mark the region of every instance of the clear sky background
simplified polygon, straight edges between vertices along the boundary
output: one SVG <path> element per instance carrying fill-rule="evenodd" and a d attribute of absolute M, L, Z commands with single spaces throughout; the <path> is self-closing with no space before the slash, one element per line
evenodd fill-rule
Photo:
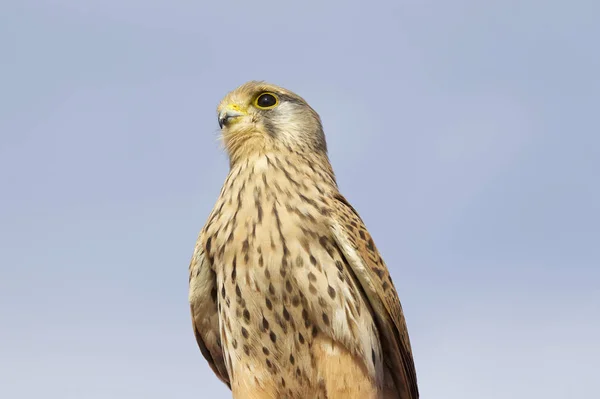
<path fill-rule="evenodd" d="M 214 204 L 229 167 L 218 142 L 216 104 L 229 91 L 249 79 L 265 79 L 303 95 L 322 117 L 341 191 L 360 212 L 390 267 L 408 319 L 422 399 L 600 398 L 600 26 L 598 1 L 411 1 L 262 1 L 21 0 L 1 2 L 0 16 L 0 398 L 92 399 L 97 398 L 229 398 L 230 394 L 209 369 L 194 341 L 187 302 L 188 266 L 197 235 Z"/>

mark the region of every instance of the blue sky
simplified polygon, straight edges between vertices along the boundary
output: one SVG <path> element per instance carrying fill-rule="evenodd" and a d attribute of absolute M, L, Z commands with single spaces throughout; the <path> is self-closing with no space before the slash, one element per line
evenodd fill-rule
<path fill-rule="evenodd" d="M 197 234 L 214 204 L 227 171 L 227 160 L 219 145 L 215 105 L 229 91 L 249 79 L 263 79 L 291 89 L 306 98 L 323 118 L 333 164 L 343 193 L 360 212 L 392 271 L 408 320 L 422 398 L 600 398 L 600 182 L 600 100 L 599 3 L 591 1 L 345 1 L 261 2 L 21 0 L 0 5 L 0 376 L 0 396 L 14 398 L 228 398 L 230 393 L 212 374 L 194 343 L 187 301 L 187 269 Z"/>

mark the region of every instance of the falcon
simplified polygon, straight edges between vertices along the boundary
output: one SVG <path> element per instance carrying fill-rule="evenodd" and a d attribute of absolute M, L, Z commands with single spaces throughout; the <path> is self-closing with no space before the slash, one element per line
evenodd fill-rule
<path fill-rule="evenodd" d="M 198 237 L 189 269 L 189 299 L 194 333 L 201 352 L 216 375 L 230 388 L 235 399 L 417 399 L 419 395 L 411 347 L 403 311 L 387 267 L 358 213 L 340 193 L 328 158 L 326 141 L 320 117 L 303 98 L 284 88 L 258 81 L 249 81 L 226 95 L 217 110 L 222 139 L 229 158 L 230 169 L 215 206 Z"/>

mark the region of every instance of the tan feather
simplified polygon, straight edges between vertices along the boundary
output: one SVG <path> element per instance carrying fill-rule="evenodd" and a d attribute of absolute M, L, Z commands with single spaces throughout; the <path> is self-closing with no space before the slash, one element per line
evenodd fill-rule
<path fill-rule="evenodd" d="M 219 323 L 216 299 L 216 281 L 214 277 L 214 273 L 211 269 L 204 254 L 201 235 L 198 240 L 192 260 L 189 269 L 189 297 L 194 333 L 201 352 L 209 364 L 214 373 L 229 387 L 230 385 L 230 380 L 224 360 L 220 336 Z"/>
<path fill-rule="evenodd" d="M 342 250 L 348 263 L 361 285 L 370 304 L 374 311 L 382 339 L 382 344 L 385 360 L 390 370 L 399 399 L 415 399 L 419 397 L 416 374 L 408 332 L 402 308 L 399 299 L 388 270 L 362 220 L 356 211 L 342 195 L 338 194 L 335 198 L 334 207 L 335 214 L 332 219 L 334 235 L 337 243 Z"/>
<path fill-rule="evenodd" d="M 350 398 L 373 399 L 379 399 L 379 388 L 374 380 L 369 377 L 369 373 L 362 358 L 353 354 L 344 346 L 335 340 L 323 333 L 317 335 L 313 343 L 314 351 L 315 367 L 320 370 L 322 379 L 325 385 L 325 391 L 328 399 L 346 399 Z"/>

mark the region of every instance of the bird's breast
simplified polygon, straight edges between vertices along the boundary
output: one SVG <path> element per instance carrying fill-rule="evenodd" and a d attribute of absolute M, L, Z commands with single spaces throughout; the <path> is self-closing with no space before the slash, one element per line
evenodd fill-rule
<path fill-rule="evenodd" d="M 317 179 L 311 179 L 293 170 L 286 170 L 254 167 L 243 171 L 233 171 L 223 189 L 218 203 L 205 228 L 205 247 L 216 274 L 221 335 L 227 366 L 231 376 L 240 365 L 250 365 L 257 378 L 272 379 L 275 374 L 298 386 L 315 386 L 317 377 L 311 366 L 311 341 L 320 332 L 326 332 L 367 358 L 380 349 L 371 315 L 346 268 L 343 256 L 336 245 L 329 226 L 329 208 L 324 184 Z M 317 397 L 304 392 L 302 397 Z"/>

